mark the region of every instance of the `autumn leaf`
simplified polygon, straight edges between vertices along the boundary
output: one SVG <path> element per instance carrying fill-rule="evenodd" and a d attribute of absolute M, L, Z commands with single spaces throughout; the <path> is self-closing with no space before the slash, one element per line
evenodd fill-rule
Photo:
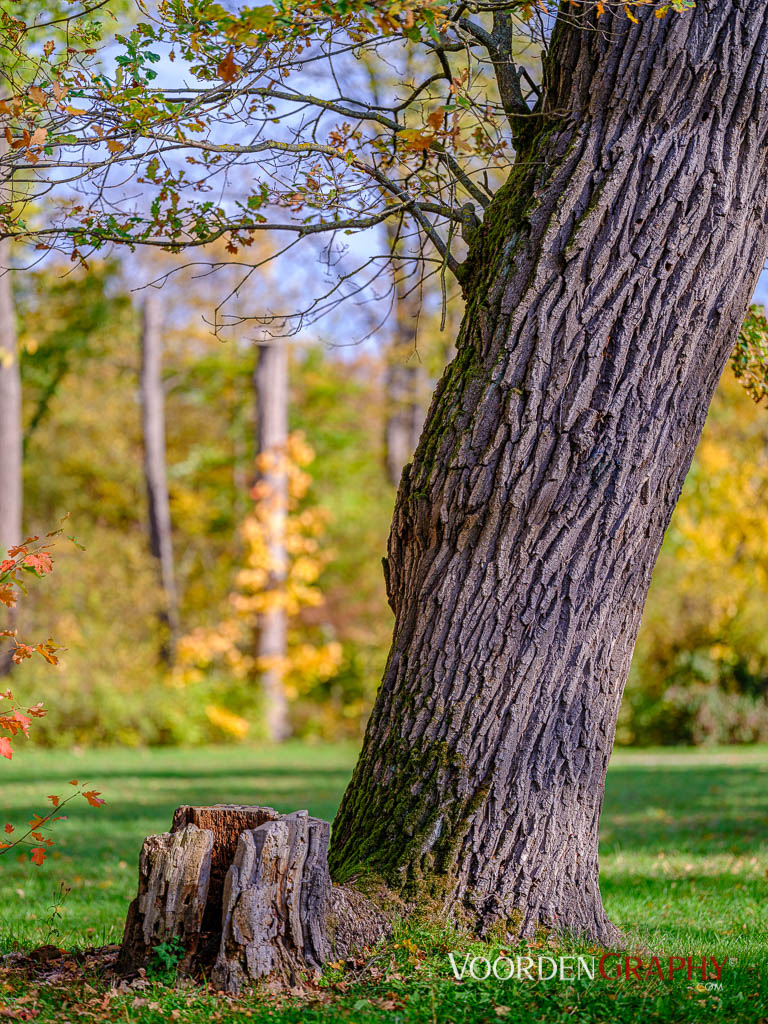
<path fill-rule="evenodd" d="M 11 742 L 7 737 L 0 737 L 0 756 L 4 757 L 10 760 L 13 756 L 13 752 Z"/>
<path fill-rule="evenodd" d="M 236 79 L 239 67 L 235 62 L 233 52 L 231 48 L 227 55 L 217 66 L 217 75 L 224 81 L 228 83 Z"/>
<path fill-rule="evenodd" d="M 74 780 L 69 780 L 69 784 L 73 786 L 78 786 L 80 782 L 76 779 L 72 779 Z"/>
<path fill-rule="evenodd" d="M 100 798 L 98 791 L 85 791 L 82 795 L 92 807 L 98 807 L 104 804 L 106 801 Z"/>
<path fill-rule="evenodd" d="M 42 655 L 49 664 L 58 665 L 59 661 L 58 657 L 53 652 L 53 648 L 48 644 L 38 643 L 35 650 Z"/>
<path fill-rule="evenodd" d="M 20 725 L 25 736 L 29 736 L 29 731 L 30 719 L 14 708 L 13 717 Z"/>
<path fill-rule="evenodd" d="M 5 833 L 9 834 L 13 832 L 15 827 L 10 824 L 11 823 L 6 823 L 4 829 Z"/>
<path fill-rule="evenodd" d="M 46 859 L 46 855 L 45 851 L 43 847 L 37 847 L 32 850 L 31 855 L 31 861 L 38 866 L 42 865 L 43 861 Z"/>
<path fill-rule="evenodd" d="M 41 551 L 27 555 L 24 561 L 24 566 L 33 569 L 37 575 L 42 576 L 49 574 L 53 570 L 53 565 L 51 557 L 49 553 L 45 551 Z M 32 138 L 32 142 L 35 143 L 35 138 L 41 130 L 45 133 L 40 140 L 41 144 L 45 139 L 47 132 L 43 129 L 37 129 Z"/>
<path fill-rule="evenodd" d="M 44 91 L 37 86 L 31 86 L 27 93 L 34 102 L 40 105 L 44 105 L 46 101 L 46 95 Z"/>
<path fill-rule="evenodd" d="M 54 807 L 58 807 L 60 802 L 60 798 L 56 795 L 50 795 L 46 798 L 51 801 Z"/>
<path fill-rule="evenodd" d="M 107 148 L 111 153 L 118 154 L 124 150 L 125 146 L 117 140 L 109 140 L 107 143 Z"/>
<path fill-rule="evenodd" d="M 15 664 L 20 664 L 25 659 L 31 658 L 33 653 L 33 648 L 24 644 L 17 644 L 11 659 Z"/>
<path fill-rule="evenodd" d="M 407 150 L 416 152 L 429 150 L 434 140 L 434 135 L 425 135 L 414 129 L 408 129 L 400 132 L 400 137 L 403 141 Z"/>
<path fill-rule="evenodd" d="M 0 602 L 8 607 L 15 607 L 16 603 L 16 596 L 11 587 L 5 585 L 0 587 Z"/>

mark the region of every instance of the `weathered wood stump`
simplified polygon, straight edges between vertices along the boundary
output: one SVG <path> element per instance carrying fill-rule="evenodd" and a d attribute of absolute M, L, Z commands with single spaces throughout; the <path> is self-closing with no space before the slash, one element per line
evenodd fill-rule
<path fill-rule="evenodd" d="M 330 824 L 301 811 L 282 816 L 271 808 L 228 805 L 177 808 L 170 833 L 146 838 L 140 855 L 138 894 L 128 912 L 118 968 L 125 975 L 148 965 L 154 948 L 175 939 L 183 945 L 180 974 L 206 976 L 221 990 L 235 993 L 248 983 L 269 977 L 291 985 L 302 972 L 316 971 L 329 959 L 346 957 L 355 950 L 376 943 L 388 930 L 388 919 L 362 894 L 332 884 L 327 863 Z"/>

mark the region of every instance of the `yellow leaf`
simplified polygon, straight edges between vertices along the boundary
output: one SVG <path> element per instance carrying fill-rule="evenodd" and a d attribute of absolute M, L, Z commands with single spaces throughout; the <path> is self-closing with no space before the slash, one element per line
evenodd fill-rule
<path fill-rule="evenodd" d="M 109 140 L 107 143 L 107 147 L 110 152 L 116 154 L 121 152 L 126 148 L 123 144 L 115 140 Z"/>
<path fill-rule="evenodd" d="M 624 9 L 627 16 L 634 24 L 639 24 L 639 20 L 633 15 L 628 5 L 624 5 Z"/>

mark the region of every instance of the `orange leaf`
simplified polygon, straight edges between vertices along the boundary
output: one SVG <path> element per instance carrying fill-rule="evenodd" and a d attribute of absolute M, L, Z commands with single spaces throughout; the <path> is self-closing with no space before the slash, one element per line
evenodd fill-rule
<path fill-rule="evenodd" d="M 76 779 L 72 779 L 74 780 L 69 780 L 69 784 L 73 786 L 78 786 L 80 782 Z"/>
<path fill-rule="evenodd" d="M 53 653 L 50 645 L 45 645 L 42 643 L 38 643 L 35 650 L 42 655 L 49 664 L 58 665 L 59 661 L 58 657 Z"/>
<path fill-rule="evenodd" d="M 109 151 L 115 154 L 122 152 L 126 148 L 123 144 L 116 140 L 109 140 L 107 143 L 107 147 Z"/>
<path fill-rule="evenodd" d="M 217 74 L 224 82 L 231 82 L 236 78 L 240 67 L 235 63 L 232 48 L 227 55 L 217 66 Z"/>
<path fill-rule="evenodd" d="M 14 826 L 7 822 L 4 828 L 4 831 L 8 834 L 12 833 L 14 830 Z"/>
<path fill-rule="evenodd" d="M 51 801 L 54 807 L 58 807 L 60 799 L 57 795 L 50 795 L 46 798 Z"/>
<path fill-rule="evenodd" d="M 46 855 L 45 851 L 43 847 L 37 847 L 32 850 L 31 855 L 31 861 L 38 866 L 42 865 L 43 861 L 46 859 Z"/>
<path fill-rule="evenodd" d="M 0 756 L 4 757 L 8 759 L 12 759 L 13 753 L 10 740 L 6 737 L 0 737 Z"/>
<path fill-rule="evenodd" d="M 98 791 L 86 791 L 82 794 L 89 804 L 94 807 L 98 807 L 106 802 L 99 797 Z"/>

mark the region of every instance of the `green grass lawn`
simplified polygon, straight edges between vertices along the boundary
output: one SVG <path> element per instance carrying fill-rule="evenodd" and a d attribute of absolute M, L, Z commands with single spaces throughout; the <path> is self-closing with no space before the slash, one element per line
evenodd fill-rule
<path fill-rule="evenodd" d="M 739 749 L 616 752 L 609 772 L 602 828 L 601 883 L 608 914 L 626 933 L 631 950 L 733 959 L 723 971 L 722 989 L 703 992 L 683 979 L 654 985 L 627 980 L 535 983 L 454 981 L 446 951 L 484 950 L 447 930 L 404 927 L 378 957 L 381 977 L 366 984 L 329 969 L 320 1000 L 276 1004 L 262 999 L 228 1003 L 209 993 L 156 985 L 146 992 L 109 999 L 99 1012 L 82 1011 L 45 986 L 34 985 L 34 1008 L 40 1020 L 201 1020 L 350 1021 L 450 1022 L 513 1021 L 768 1021 L 768 747 Z M 50 942 L 71 948 L 119 941 L 127 905 L 135 893 L 138 851 L 146 834 L 168 830 L 174 806 L 184 803 L 262 803 L 284 811 L 306 807 L 314 814 L 331 820 L 352 768 L 357 750 L 351 745 L 307 746 L 291 743 L 279 748 L 221 748 L 143 751 L 107 750 L 76 755 L 21 749 L 12 762 L 2 764 L 4 818 L 19 826 L 44 805 L 46 794 L 66 792 L 70 778 L 86 780 L 108 800 L 104 808 L 92 809 L 80 799 L 57 829 L 55 849 L 41 869 L 5 856 L 0 861 L 2 908 L 0 947 L 6 951 Z M 16 976 L 0 982 L 0 1011 L 30 997 Z M 71 888 L 60 918 L 51 918 L 53 894 L 62 884 Z M 96 978 L 89 988 L 104 999 Z"/>

